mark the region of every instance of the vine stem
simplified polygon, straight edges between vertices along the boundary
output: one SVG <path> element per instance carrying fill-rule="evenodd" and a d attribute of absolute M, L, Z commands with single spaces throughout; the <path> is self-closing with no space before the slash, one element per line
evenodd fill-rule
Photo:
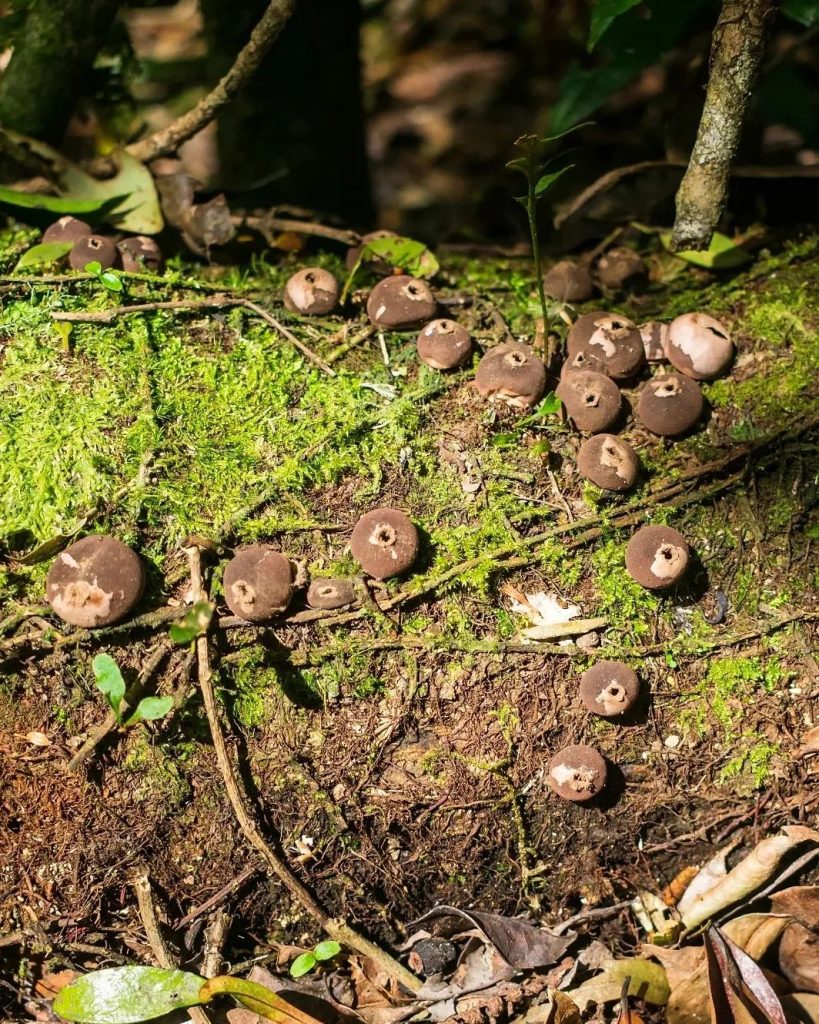
<path fill-rule="evenodd" d="M 537 208 L 536 181 L 532 174 L 527 174 L 527 214 L 532 244 L 533 258 L 535 267 L 537 291 L 544 325 L 544 336 L 547 340 L 551 321 L 548 312 L 543 281 L 542 266 L 542 260 L 537 222 Z"/>

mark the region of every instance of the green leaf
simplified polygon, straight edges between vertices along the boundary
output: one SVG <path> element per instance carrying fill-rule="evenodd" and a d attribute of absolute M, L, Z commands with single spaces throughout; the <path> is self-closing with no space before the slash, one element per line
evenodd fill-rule
<path fill-rule="evenodd" d="M 105 696 L 118 722 L 120 722 L 120 705 L 125 694 L 126 686 L 118 665 L 110 655 L 104 654 L 99 654 L 92 660 L 92 668 L 96 681 L 96 686 Z"/>
<path fill-rule="evenodd" d="M 568 165 L 558 171 L 543 175 L 537 182 L 535 186 L 535 195 L 539 197 L 547 191 L 561 176 L 574 167 L 574 165 Z"/>
<path fill-rule="evenodd" d="M 154 1019 L 174 1011 L 196 1005 L 201 1002 L 199 995 L 205 979 L 188 972 L 148 967 L 128 966 L 97 971 L 83 976 L 59 991 L 53 1005 L 54 1011 L 66 1020 L 91 1024 L 129 1024 Z"/>
<path fill-rule="evenodd" d="M 125 722 L 125 726 L 131 726 L 143 721 L 150 721 L 157 720 L 165 716 L 173 706 L 173 696 L 147 697 L 141 700 L 132 714 Z"/>
<path fill-rule="evenodd" d="M 117 273 L 111 270 L 107 270 L 100 274 L 99 278 L 101 282 L 109 291 L 118 292 L 123 291 L 123 284 L 121 279 Z"/>
<path fill-rule="evenodd" d="M 376 256 L 388 262 L 394 267 L 400 268 L 413 277 L 431 278 L 439 270 L 439 264 L 435 256 L 424 243 L 405 237 L 389 237 L 374 239 L 365 245 L 362 256 Z"/>
<path fill-rule="evenodd" d="M 673 253 L 679 258 L 699 267 L 716 270 L 730 269 L 750 262 L 753 258 L 748 252 L 730 238 L 717 232 L 713 237 L 708 249 L 701 251 L 683 251 Z M 660 238 L 665 248 L 670 250 L 672 232 L 661 232 Z"/>
<path fill-rule="evenodd" d="M 312 951 L 317 961 L 326 961 L 331 959 L 338 955 L 341 951 L 341 947 L 338 942 L 331 940 L 325 940 L 317 944 Z"/>
<path fill-rule="evenodd" d="M 638 4 L 642 0 L 596 0 L 591 16 L 591 22 L 587 46 L 589 53 L 593 50 L 599 40 L 616 18 Z"/>
<path fill-rule="evenodd" d="M 60 215 L 90 213 L 99 212 L 106 204 L 106 200 L 100 199 L 81 199 L 70 196 L 55 196 L 21 192 L 5 187 L 0 187 L 0 203 L 23 208 L 44 210 Z"/>
<path fill-rule="evenodd" d="M 290 966 L 290 975 L 294 978 L 299 978 L 310 972 L 317 965 L 317 959 L 313 952 L 307 952 L 297 957 Z"/>
<path fill-rule="evenodd" d="M 95 261 L 90 261 L 85 265 L 84 270 L 88 273 L 95 275 L 100 275 L 102 272 L 102 266 L 98 261 L 94 260 Z"/>
<path fill-rule="evenodd" d="M 187 644 L 205 632 L 209 626 L 214 609 L 214 605 L 204 601 L 195 603 L 189 610 L 182 621 L 171 625 L 169 631 L 170 638 L 177 644 Z"/>
<path fill-rule="evenodd" d="M 819 24 L 819 0 L 785 0 L 781 9 L 783 14 L 798 22 L 804 26 L 809 28 Z"/>
<path fill-rule="evenodd" d="M 519 440 L 519 435 L 515 433 L 499 433 L 491 438 L 491 444 L 496 447 L 503 448 L 511 447 L 517 444 Z"/>
<path fill-rule="evenodd" d="M 73 243 L 67 242 L 50 242 L 35 245 L 22 255 L 15 267 L 14 271 L 43 266 L 56 262 L 65 256 L 72 247 Z"/>

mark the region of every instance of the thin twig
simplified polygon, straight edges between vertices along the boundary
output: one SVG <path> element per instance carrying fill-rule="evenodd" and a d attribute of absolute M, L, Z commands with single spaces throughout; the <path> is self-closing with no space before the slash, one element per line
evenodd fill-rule
<path fill-rule="evenodd" d="M 316 365 L 330 376 L 335 376 L 335 371 L 322 359 L 300 340 L 287 328 L 268 312 L 254 302 L 248 299 L 243 299 L 241 305 L 251 310 L 268 323 Z"/>
<path fill-rule="evenodd" d="M 214 914 L 205 931 L 200 973 L 204 977 L 209 979 L 219 975 L 223 962 L 223 950 L 230 924 L 230 917 L 224 910 L 219 910 Z"/>
<path fill-rule="evenodd" d="M 185 927 L 202 915 L 217 907 L 245 884 L 251 878 L 261 870 L 258 865 L 250 865 L 218 891 L 197 907 L 192 910 L 177 922 L 176 927 L 181 928 Z"/>
<path fill-rule="evenodd" d="M 262 234 L 270 245 L 273 240 L 275 232 L 290 232 L 324 238 L 350 246 L 358 244 L 361 240 L 361 236 L 356 232 L 349 229 L 334 228 L 317 222 L 277 217 L 274 211 L 269 214 L 257 215 L 248 215 L 236 218 L 239 226 L 243 225 Z"/>

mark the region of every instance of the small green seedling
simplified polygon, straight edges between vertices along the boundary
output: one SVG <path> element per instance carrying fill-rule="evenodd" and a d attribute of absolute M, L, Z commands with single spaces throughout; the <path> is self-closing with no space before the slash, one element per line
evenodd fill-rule
<path fill-rule="evenodd" d="M 120 275 L 116 272 L 110 269 L 104 270 L 98 261 L 91 261 L 84 266 L 85 272 L 96 276 L 99 282 L 108 290 L 112 292 L 121 292 L 124 286 Z"/>
<path fill-rule="evenodd" d="M 493 446 L 503 448 L 516 447 L 523 433 L 528 429 L 544 429 L 547 425 L 546 421 L 560 411 L 561 403 L 553 392 L 549 392 L 530 415 L 516 422 L 513 432 L 496 434 L 492 439 Z M 535 455 L 547 454 L 551 449 L 550 442 L 545 438 L 536 442 L 530 450 L 530 454 Z"/>
<path fill-rule="evenodd" d="M 172 624 L 169 629 L 169 634 L 172 641 L 177 644 L 182 645 L 188 644 L 207 631 L 214 611 L 214 605 L 206 601 L 200 601 L 193 605 L 180 622 Z"/>
<path fill-rule="evenodd" d="M 299 978 L 310 972 L 320 963 L 331 960 L 340 953 L 341 947 L 338 942 L 329 940 L 318 943 L 311 951 L 305 952 L 296 958 L 290 966 L 290 975 L 294 978 Z"/>
<path fill-rule="evenodd" d="M 380 259 L 416 278 L 431 278 L 436 274 L 439 268 L 438 260 L 425 244 L 410 238 L 397 236 L 388 236 L 383 238 L 373 239 L 362 246 L 360 253 L 345 282 L 340 298 L 341 306 L 345 302 L 363 262 L 368 259 Z"/>
<path fill-rule="evenodd" d="M 169 696 L 163 697 L 146 697 L 139 701 L 132 714 L 123 720 L 122 705 L 126 690 L 126 685 L 118 665 L 110 655 L 100 654 L 93 658 L 92 665 L 97 687 L 105 696 L 118 724 L 122 728 L 129 728 L 141 722 L 160 719 L 170 711 L 173 704 L 173 698 Z"/>

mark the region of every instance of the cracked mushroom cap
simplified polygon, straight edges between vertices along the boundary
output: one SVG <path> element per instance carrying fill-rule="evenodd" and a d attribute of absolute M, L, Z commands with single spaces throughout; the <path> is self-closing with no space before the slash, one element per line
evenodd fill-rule
<path fill-rule="evenodd" d="M 295 575 L 294 567 L 288 558 L 279 551 L 266 544 L 255 544 L 240 548 L 226 566 L 223 577 L 223 588 L 226 604 L 235 615 L 246 620 L 256 622 L 266 621 L 285 611 L 292 597 Z"/>
<path fill-rule="evenodd" d="M 569 331 L 567 339 L 567 353 L 574 369 L 588 369 L 602 372 L 616 380 L 625 380 L 634 375 L 644 365 L 645 355 L 642 338 L 636 325 L 629 319 L 618 314 L 597 312 L 585 314 L 576 321 Z"/>
<path fill-rule="evenodd" d="M 413 278 L 407 275 L 396 275 L 385 278 L 375 285 L 370 294 L 367 304 L 367 313 L 370 320 L 376 327 L 392 330 L 403 330 L 418 327 L 433 319 L 437 310 L 437 303 L 430 287 L 424 280 Z"/>
<path fill-rule="evenodd" d="M 92 234 L 92 228 L 88 223 L 72 216 L 63 216 L 46 228 L 42 236 L 42 243 L 74 243 L 80 239 Z"/>
<path fill-rule="evenodd" d="M 594 286 L 590 273 L 586 267 L 571 260 L 562 260 L 555 264 L 543 277 L 543 285 L 546 295 L 558 302 L 567 303 L 584 302 L 591 298 L 594 291 Z"/>
<path fill-rule="evenodd" d="M 351 538 L 351 553 L 369 576 L 380 580 L 399 575 L 409 569 L 416 560 L 419 549 L 419 534 L 413 522 L 400 510 L 393 508 L 378 508 L 362 515 L 355 526 Z"/>
<path fill-rule="evenodd" d="M 419 334 L 416 343 L 419 357 L 425 364 L 435 369 L 444 370 L 454 369 L 463 364 L 470 354 L 472 345 L 471 336 L 464 327 L 450 319 L 436 319 L 425 326 Z"/>
<path fill-rule="evenodd" d="M 319 267 L 307 267 L 298 271 L 289 278 L 286 284 L 283 297 L 285 306 L 289 311 L 305 315 L 324 315 L 334 310 L 338 303 L 340 292 L 340 286 L 334 275 L 329 271 Z"/>
<path fill-rule="evenodd" d="M 582 702 L 591 712 L 604 717 L 616 717 L 628 711 L 638 699 L 640 688 L 638 677 L 631 667 L 619 661 L 600 661 L 584 672 L 580 678 L 579 695 Z"/>
<path fill-rule="evenodd" d="M 164 262 L 163 254 L 158 244 L 152 237 L 144 235 L 126 237 L 117 243 L 123 270 L 133 273 L 148 271 L 154 272 L 162 270 Z"/>
<path fill-rule="evenodd" d="M 689 378 L 676 373 L 658 375 L 647 382 L 639 393 L 636 412 L 639 419 L 648 430 L 657 435 L 674 437 L 683 434 L 696 424 L 702 415 L 704 404 L 702 393 L 697 383 Z"/>
<path fill-rule="evenodd" d="M 73 543 L 58 555 L 50 568 L 46 581 L 46 599 L 56 614 L 67 623 L 84 628 L 94 628 L 107 626 L 124 618 L 138 602 L 144 589 L 145 575 L 143 564 L 138 555 L 129 547 L 110 535 L 92 535 Z"/>
<path fill-rule="evenodd" d="M 550 761 L 548 773 L 548 780 L 556 794 L 562 798 L 574 802 L 585 802 L 597 796 L 605 786 L 607 771 L 606 762 L 600 753 L 590 746 L 577 744 L 568 746 L 557 752 Z"/>
<path fill-rule="evenodd" d="M 604 433 L 591 436 L 583 442 L 578 452 L 577 465 L 583 476 L 602 489 L 614 491 L 623 491 L 632 487 L 636 481 L 639 473 L 639 460 L 633 448 L 625 441 L 611 434 Z"/>
<path fill-rule="evenodd" d="M 636 531 L 629 541 L 626 551 L 626 568 L 630 576 L 638 583 L 649 590 L 664 589 L 675 585 L 682 577 L 686 571 L 690 560 L 690 548 L 684 537 L 676 530 L 667 526 L 644 526 Z"/>
<path fill-rule="evenodd" d="M 697 380 L 710 380 L 723 374 L 730 365 L 734 352 L 734 347 L 727 330 L 718 320 L 704 313 L 688 313 L 675 318 L 669 326 L 665 352 L 670 363 L 682 373 Z"/>
<path fill-rule="evenodd" d="M 542 398 L 546 389 L 546 369 L 541 359 L 536 355 L 531 347 L 522 343 L 510 342 L 501 344 L 487 351 L 480 361 L 476 371 L 475 384 L 481 396 L 492 398 L 498 397 L 514 407 L 524 408 L 532 406 Z"/>
<path fill-rule="evenodd" d="M 116 245 L 111 239 L 100 235 L 91 234 L 80 238 L 74 244 L 69 253 L 69 264 L 73 269 L 84 270 L 87 264 L 95 261 L 99 263 L 103 270 L 118 266 L 120 262 L 120 255 Z"/>
<path fill-rule="evenodd" d="M 611 249 L 598 260 L 596 267 L 597 275 L 601 285 L 604 289 L 617 290 L 635 287 L 645 282 L 648 275 L 646 264 L 637 252 L 627 247 L 617 247 Z"/>
<path fill-rule="evenodd" d="M 352 271 L 359 259 L 365 244 L 369 242 L 385 238 L 398 237 L 395 232 L 385 229 L 381 229 L 361 235 L 361 244 L 350 247 L 347 252 L 345 259 L 346 269 Z M 391 274 L 393 268 L 389 262 L 380 257 L 373 256 L 364 259 L 361 265 L 376 274 L 387 275 Z"/>
<path fill-rule="evenodd" d="M 311 582 L 307 592 L 307 603 L 309 607 L 314 609 L 331 610 L 343 607 L 353 603 L 356 597 L 354 584 L 350 580 L 342 578 L 317 578 Z"/>
<path fill-rule="evenodd" d="M 555 393 L 563 404 L 569 417 L 581 432 L 594 434 L 607 430 L 618 418 L 621 408 L 621 395 L 615 383 L 608 377 L 601 373 L 589 371 L 569 372 L 559 383 Z"/>
<path fill-rule="evenodd" d="M 643 343 L 646 360 L 650 363 L 663 361 L 667 358 L 665 350 L 668 336 L 668 326 L 658 321 L 649 321 L 638 327 Z"/>

